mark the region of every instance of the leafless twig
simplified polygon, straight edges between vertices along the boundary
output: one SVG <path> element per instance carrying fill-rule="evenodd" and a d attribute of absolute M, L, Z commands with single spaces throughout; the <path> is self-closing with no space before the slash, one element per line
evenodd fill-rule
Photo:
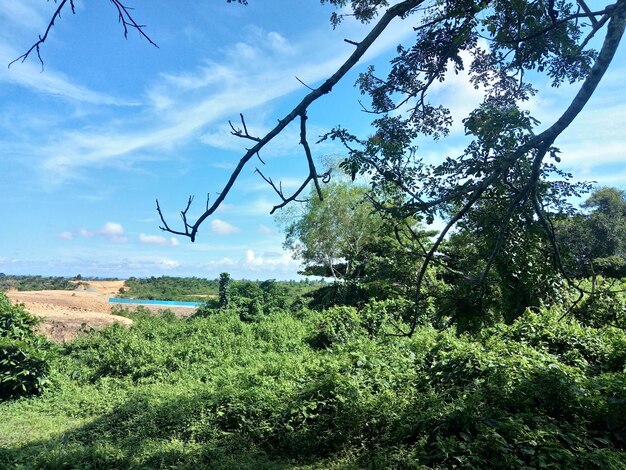
<path fill-rule="evenodd" d="M 44 64 L 41 54 L 41 47 L 47 39 L 57 19 L 61 17 L 61 14 L 65 6 L 69 3 L 72 14 L 76 14 L 74 0 L 61 0 L 54 12 L 49 22 L 43 35 L 38 36 L 38 39 L 26 52 L 15 59 L 8 64 L 9 69 L 15 62 L 25 62 L 32 52 L 35 50 L 43 72 Z M 129 28 L 134 29 L 145 39 L 151 44 L 158 48 L 158 46 L 144 31 L 145 25 L 138 24 L 130 13 L 131 7 L 126 6 L 119 0 L 110 0 L 116 9 L 118 14 L 118 21 L 123 25 L 124 35 L 127 39 Z"/>

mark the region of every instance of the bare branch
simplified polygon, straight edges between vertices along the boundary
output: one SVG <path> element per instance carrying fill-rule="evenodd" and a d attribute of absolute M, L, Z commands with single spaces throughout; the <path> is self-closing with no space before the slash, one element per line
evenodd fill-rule
<path fill-rule="evenodd" d="M 240 117 L 243 129 L 235 128 L 230 119 L 228 122 L 232 130 L 231 133 L 233 135 L 245 139 L 251 140 L 257 142 L 257 143 L 261 141 L 261 139 L 250 134 L 247 128 L 244 117 L 242 113 L 240 113 Z"/>
<path fill-rule="evenodd" d="M 298 197 L 308 185 L 312 178 L 311 176 L 308 176 L 297 190 L 289 197 L 285 197 L 284 194 L 281 181 L 279 182 L 279 186 L 277 187 L 271 178 L 265 176 L 260 170 L 256 169 L 255 172 L 257 172 L 266 183 L 268 183 L 280 198 L 283 201 L 279 204 L 274 206 L 270 212 L 271 215 L 277 210 L 283 207 L 292 202 L 307 202 L 304 200 L 298 199 Z"/>
<path fill-rule="evenodd" d="M 133 8 L 125 6 L 120 0 L 110 0 L 111 2 L 116 8 L 118 12 L 118 21 L 123 25 L 125 38 L 129 37 L 128 36 L 128 29 L 129 27 L 134 29 L 145 39 L 154 46 L 158 48 L 158 45 L 145 33 L 143 29 L 147 26 L 138 24 L 129 12 Z"/>
<path fill-rule="evenodd" d="M 279 120 L 276 126 L 271 130 L 243 155 L 219 195 L 213 203 L 190 227 L 190 231 L 187 235 L 193 243 L 200 225 L 217 210 L 229 193 L 244 167 L 249 161 L 254 156 L 269 142 L 275 138 L 284 128 L 305 111 L 314 102 L 322 96 L 330 92 L 333 88 L 360 59 L 391 22 L 395 18 L 404 16 L 410 11 L 421 4 L 425 0 L 404 0 L 388 9 L 364 39 L 358 45 L 350 56 L 339 68 L 336 72 L 317 88 L 304 97 L 284 118 Z M 308 178 L 298 190 L 303 190 L 310 181 Z M 166 226 L 163 230 L 172 232 Z"/>
<path fill-rule="evenodd" d="M 163 226 L 159 226 L 160 229 L 171 233 L 183 236 L 189 236 L 189 234 L 187 230 L 184 232 L 173 230 L 169 227 L 164 217 L 161 209 L 159 203 L 158 198 L 156 201 L 157 211 L 163 224 Z"/>
<path fill-rule="evenodd" d="M 304 86 L 310 90 L 314 90 L 314 89 L 305 83 L 300 79 L 296 76 L 295 75 L 296 80 L 302 84 Z"/>
<path fill-rule="evenodd" d="M 319 199 L 323 201 L 323 197 L 320 186 L 317 172 L 309 145 L 307 140 L 306 133 L 306 119 L 307 121 L 306 109 L 301 113 L 300 118 L 301 125 L 300 128 L 300 143 L 303 147 L 305 152 L 309 168 L 309 177 L 313 180 Z"/>
<path fill-rule="evenodd" d="M 47 26 L 44 35 L 39 37 L 38 41 L 30 47 L 28 51 L 12 61 L 8 64 L 8 68 L 10 68 L 12 64 L 19 61 L 24 62 L 34 50 L 36 53 L 41 66 L 42 72 L 44 68 L 44 64 L 40 52 L 40 47 L 47 39 L 48 35 L 55 23 L 56 19 L 61 17 L 61 13 L 68 1 L 68 0 L 62 0 L 59 4 Z M 75 6 L 73 0 L 69 0 L 70 5 L 72 13 L 75 14 Z"/>
<path fill-rule="evenodd" d="M 31 46 L 28 51 L 9 63 L 8 66 L 10 68 L 12 64 L 19 61 L 23 63 L 30 55 L 35 50 L 43 72 L 44 64 L 41 54 L 41 45 L 46 41 L 51 30 L 55 23 L 56 19 L 61 17 L 61 13 L 68 1 L 73 15 L 76 13 L 74 0 L 61 0 L 58 6 L 52 16 L 46 28 L 44 35 L 38 37 L 38 41 Z M 139 34 L 151 44 L 158 48 L 158 46 L 143 30 L 146 26 L 137 23 L 130 13 L 131 7 L 127 7 L 119 0 L 110 0 L 117 10 L 118 16 L 118 20 L 123 26 L 125 39 L 127 38 L 129 27 L 137 30 Z"/>

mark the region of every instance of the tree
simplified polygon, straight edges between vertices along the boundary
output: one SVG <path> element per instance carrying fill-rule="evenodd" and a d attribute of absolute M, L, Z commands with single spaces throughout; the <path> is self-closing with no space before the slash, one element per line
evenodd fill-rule
<path fill-rule="evenodd" d="M 422 295 L 422 286 L 430 264 L 437 259 L 442 243 L 456 224 L 471 217 L 473 207 L 498 196 L 502 210 L 498 225 L 501 229 L 488 259 L 496 259 L 510 230 L 509 221 L 516 214 L 531 210 L 549 239 L 555 266 L 560 264 L 549 209 L 541 183 L 556 171 L 545 159 L 560 161 L 555 143 L 560 134 L 571 124 L 588 102 L 608 68 L 622 39 L 626 22 L 626 0 L 619 0 L 592 10 L 585 1 L 549 0 L 402 0 L 391 6 L 384 0 L 320 0 L 342 9 L 332 15 L 331 22 L 337 28 L 347 14 L 373 27 L 361 41 L 347 41 L 355 46 L 354 52 L 326 81 L 311 91 L 264 136 L 257 136 L 249 130 L 242 114 L 238 126 L 231 123 L 232 135 L 252 142 L 214 201 L 207 200 L 205 211 L 194 221 L 187 219 L 194 198 L 190 196 L 182 213 L 182 229 L 168 225 L 157 202 L 163 230 L 195 240 L 200 226 L 217 210 L 229 193 L 245 166 L 294 120 L 300 123 L 300 140 L 309 171 L 296 191 L 289 195 L 268 176 L 257 170 L 273 189 L 280 200 L 274 211 L 297 199 L 312 183 L 319 198 L 323 197 L 320 183 L 327 182 L 330 174 L 317 171 L 307 132 L 307 109 L 319 98 L 329 93 L 396 19 L 413 22 L 415 33 L 411 43 L 399 45 L 387 75 L 379 75 L 371 66 L 358 80 L 359 89 L 370 98 L 371 104 L 365 110 L 375 115 L 373 136 L 363 139 L 338 126 L 327 138 L 337 139 L 345 145 L 349 157 L 342 167 L 353 175 L 361 173 L 371 176 L 373 198 L 382 185 L 394 185 L 403 195 L 397 207 L 387 209 L 400 217 L 423 217 L 428 222 L 439 216 L 445 217 L 445 226 L 426 254 L 416 280 L 418 297 Z M 470 143 L 460 155 L 445 158 L 442 163 L 427 164 L 419 158 L 416 145 L 418 139 L 446 137 L 451 123 L 451 112 L 440 103 L 430 101 L 432 85 L 445 80 L 449 70 L 457 73 L 466 70 L 471 84 L 484 90 L 484 100 L 463 120 Z M 579 90 L 558 119 L 538 133 L 538 121 L 523 108 L 524 102 L 539 91 L 534 84 L 543 82 L 558 86 L 565 82 L 581 82 Z M 114 0 L 124 32 L 133 27 L 145 37 L 140 25 L 128 14 L 128 9 Z M 67 0 L 62 0 L 44 35 L 22 58 L 40 47 Z M 590 46 L 601 30 L 605 33 L 598 52 Z M 487 263 L 481 279 L 485 279 L 494 263 Z M 564 195 L 577 189 L 564 189 L 559 194 Z M 407 333 L 412 334 L 416 325 L 414 321 Z"/>
<path fill-rule="evenodd" d="M 298 258 L 302 260 L 305 267 L 301 274 L 322 276 L 337 279 L 352 279 L 362 275 L 367 248 L 375 242 L 382 227 L 383 221 L 379 214 L 374 213 L 372 208 L 365 199 L 366 187 L 345 183 L 329 183 L 322 190 L 323 199 L 312 197 L 304 204 L 301 216 L 289 222 L 285 228 L 286 238 L 284 245 L 287 249 L 293 250 Z"/>
<path fill-rule="evenodd" d="M 229 303 L 230 297 L 230 288 L 231 278 L 229 273 L 225 272 L 220 274 L 219 283 L 219 306 L 223 308 L 227 307 Z"/>
<path fill-rule="evenodd" d="M 384 299 L 410 296 L 430 238 L 436 235 L 436 231 L 424 232 L 414 218 L 399 220 L 372 206 L 366 186 L 347 182 L 334 182 L 327 185 L 322 189 L 323 199 L 316 198 L 313 194 L 301 208 L 301 215 L 287 215 L 285 248 L 292 249 L 303 262 L 305 269 L 299 274 L 332 277 L 336 283 L 318 290 L 314 297 L 314 304 L 321 306 L 340 304 L 359 305 L 372 298 Z M 388 204 L 393 207 L 392 194 L 388 194 Z"/>
<path fill-rule="evenodd" d="M 595 190 L 589 198 L 582 204 L 582 208 L 589 209 L 589 213 L 580 213 L 564 219 L 557 224 L 557 231 L 558 237 L 564 256 L 568 272 L 577 277 L 593 277 L 595 287 L 595 279 L 597 275 L 620 278 L 626 276 L 626 192 L 615 188 L 604 187 Z"/>

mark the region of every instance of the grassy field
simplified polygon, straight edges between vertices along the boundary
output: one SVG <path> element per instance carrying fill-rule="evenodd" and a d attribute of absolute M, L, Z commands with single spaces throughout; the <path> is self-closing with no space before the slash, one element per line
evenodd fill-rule
<path fill-rule="evenodd" d="M 530 313 L 510 326 L 500 325 L 470 336 L 424 326 L 411 339 L 386 335 L 384 326 L 364 322 L 342 327 L 355 311 L 340 307 L 323 312 L 282 310 L 245 322 L 234 308 L 217 310 L 210 315 L 180 320 L 167 313 L 155 316 L 141 310 L 129 314 L 135 321 L 130 330 L 116 325 L 84 336 L 64 346 L 49 345 L 55 352 L 48 387 L 42 396 L 9 400 L 0 404 L 0 469 L 72 469 L 197 468 L 221 469 L 354 468 L 624 468 L 626 435 L 626 333 L 615 328 L 586 328 L 574 321 L 559 321 L 556 312 Z"/>

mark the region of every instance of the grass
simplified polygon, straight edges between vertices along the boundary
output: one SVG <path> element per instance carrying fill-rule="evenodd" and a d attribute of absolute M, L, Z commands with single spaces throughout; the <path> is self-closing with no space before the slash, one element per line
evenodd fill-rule
<path fill-rule="evenodd" d="M 74 469 L 195 468 L 228 469 L 453 468 L 526 468 L 531 467 L 624 468 L 626 334 L 611 328 L 591 329 L 573 322 L 557 323 L 555 314 L 528 315 L 513 325 L 496 327 L 474 337 L 424 327 L 412 338 L 370 337 L 361 330 L 348 332 L 328 348 L 318 342 L 323 315 L 309 311 L 273 313 L 253 322 L 242 322 L 237 311 L 228 310 L 206 317 L 179 319 L 168 313 L 155 317 L 142 312 L 126 314 L 136 320 L 130 329 L 114 326 L 89 334 L 61 347 L 52 367 L 51 385 L 42 396 L 0 403 L 0 469 Z"/>

